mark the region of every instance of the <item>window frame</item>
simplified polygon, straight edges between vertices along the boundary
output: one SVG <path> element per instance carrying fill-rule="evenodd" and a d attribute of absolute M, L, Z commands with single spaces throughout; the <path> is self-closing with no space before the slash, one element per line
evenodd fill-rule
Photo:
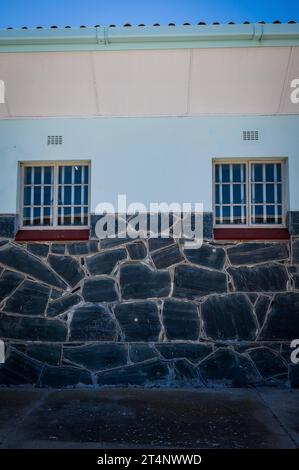
<path fill-rule="evenodd" d="M 44 161 L 46 160 L 39 161 L 35 160 L 33 161 L 23 161 L 19 162 L 19 181 L 18 190 L 20 191 L 19 198 L 19 211 L 18 211 L 20 223 L 20 230 L 64 230 L 62 231 L 71 230 L 89 229 L 90 225 L 90 207 L 91 185 L 90 186 L 91 178 L 91 160 L 70 160 L 66 161 L 62 160 L 52 161 Z M 58 188 L 59 166 L 77 166 L 88 166 L 89 170 L 88 175 L 88 225 L 58 225 Z M 27 167 L 45 167 L 49 166 L 53 167 L 53 225 L 35 225 L 29 226 L 23 224 L 24 193 L 24 169 Z"/>
<path fill-rule="evenodd" d="M 286 228 L 286 216 L 287 212 L 286 207 L 286 169 L 287 157 L 255 158 L 215 158 L 212 160 L 213 188 L 212 200 L 213 204 L 213 229 L 237 228 L 241 230 L 250 228 L 261 229 Z M 251 222 L 251 209 L 252 205 L 251 200 L 251 164 L 255 164 L 258 163 L 280 163 L 282 166 L 281 178 L 282 192 L 282 203 L 281 201 L 282 209 L 282 224 L 255 224 Z M 245 164 L 246 172 L 246 178 L 245 182 L 246 186 L 246 223 L 242 224 L 216 224 L 216 217 L 216 164 Z"/>

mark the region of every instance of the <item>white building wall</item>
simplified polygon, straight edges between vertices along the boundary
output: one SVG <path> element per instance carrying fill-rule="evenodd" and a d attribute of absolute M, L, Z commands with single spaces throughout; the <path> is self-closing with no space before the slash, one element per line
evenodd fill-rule
<path fill-rule="evenodd" d="M 0 53 L 0 78 L 5 81 L 5 103 L 0 105 L 0 213 L 16 213 L 18 209 L 18 162 L 34 160 L 91 160 L 91 212 L 99 202 L 116 202 L 117 194 L 127 194 L 128 202 L 139 201 L 148 205 L 152 202 L 203 202 L 205 211 L 212 211 L 212 158 L 229 158 L 288 157 L 287 192 L 288 210 L 299 210 L 299 105 L 291 102 L 291 81 L 299 75 L 299 47 L 282 47 L 221 48 L 195 49 L 59 52 L 12 52 Z M 243 142 L 242 130 L 258 130 L 261 138 L 256 142 Z M 47 146 L 47 135 L 63 135 L 63 146 Z"/>
<path fill-rule="evenodd" d="M 18 162 L 34 160 L 91 160 L 91 213 L 95 210 L 97 204 L 104 201 L 116 204 L 117 194 L 127 194 L 128 203 L 138 201 L 147 205 L 151 202 L 203 202 L 205 211 L 212 211 L 212 159 L 239 157 L 249 158 L 268 157 L 288 157 L 287 180 L 288 184 L 287 195 L 289 210 L 299 210 L 299 116 L 285 116 L 215 117 L 106 118 L 1 120 L 0 125 L 0 213 L 16 213 L 18 202 Z M 261 140 L 249 142 L 242 140 L 242 130 L 259 130 Z M 63 142 L 61 146 L 47 146 L 47 135 L 63 135 Z"/>
<path fill-rule="evenodd" d="M 4 80 L 6 85 L 6 104 L 0 106 L 0 118 L 14 117 L 107 116 L 212 115 L 216 114 L 233 115 L 246 115 L 299 114 L 298 106 L 290 101 L 291 81 L 295 78 L 299 78 L 299 47 L 257 47 L 253 48 L 231 48 L 125 51 L 113 51 L 0 53 L 0 79 Z"/>

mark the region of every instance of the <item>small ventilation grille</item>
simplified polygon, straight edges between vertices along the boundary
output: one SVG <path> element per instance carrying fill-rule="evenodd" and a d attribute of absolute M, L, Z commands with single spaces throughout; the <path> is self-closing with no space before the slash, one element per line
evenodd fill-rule
<path fill-rule="evenodd" d="M 246 141 L 255 141 L 259 140 L 259 131 L 255 130 L 244 130 L 243 133 L 243 140 Z"/>
<path fill-rule="evenodd" d="M 53 136 L 48 136 L 47 139 L 47 145 L 61 145 L 62 143 L 62 136 L 55 136 L 51 135 Z"/>

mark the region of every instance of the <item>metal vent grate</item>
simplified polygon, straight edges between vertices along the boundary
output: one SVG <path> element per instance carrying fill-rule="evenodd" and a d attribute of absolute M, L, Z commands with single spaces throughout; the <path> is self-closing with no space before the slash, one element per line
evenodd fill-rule
<path fill-rule="evenodd" d="M 55 136 L 51 135 L 53 136 L 48 136 L 47 139 L 47 145 L 62 145 L 62 136 L 57 136 L 57 135 Z"/>
<path fill-rule="evenodd" d="M 254 140 L 255 141 L 259 140 L 259 131 L 255 130 L 244 130 L 243 133 L 243 140 L 246 141 L 250 141 Z"/>

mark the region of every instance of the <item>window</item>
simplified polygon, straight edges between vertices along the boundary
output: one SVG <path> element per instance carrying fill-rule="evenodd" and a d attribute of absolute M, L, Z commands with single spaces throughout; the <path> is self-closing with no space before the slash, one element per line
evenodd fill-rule
<path fill-rule="evenodd" d="M 21 192 L 21 218 L 23 228 L 37 227 L 41 227 L 82 226 L 88 226 L 89 200 L 89 180 L 90 172 L 89 163 L 85 163 L 81 162 L 77 163 L 60 162 L 60 163 L 33 164 L 21 163 L 21 179 L 22 183 Z"/>
<path fill-rule="evenodd" d="M 218 226 L 220 225 L 257 226 L 280 226 L 284 225 L 284 164 L 285 160 L 265 161 L 256 161 L 221 162 L 214 162 L 214 224 Z"/>

